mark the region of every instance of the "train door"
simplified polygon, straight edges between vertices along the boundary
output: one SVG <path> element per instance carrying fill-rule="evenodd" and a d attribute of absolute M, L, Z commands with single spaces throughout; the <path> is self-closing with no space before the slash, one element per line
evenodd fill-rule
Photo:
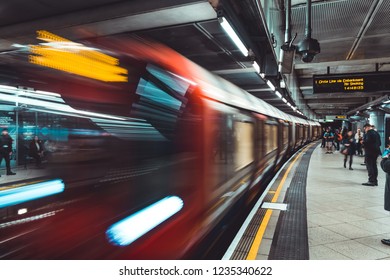
<path fill-rule="evenodd" d="M 294 138 L 293 131 L 294 124 L 293 122 L 289 122 L 288 125 L 288 133 L 289 149 L 289 155 L 288 153 L 289 157 L 292 153 L 294 149 L 294 143 L 293 136 Z"/>

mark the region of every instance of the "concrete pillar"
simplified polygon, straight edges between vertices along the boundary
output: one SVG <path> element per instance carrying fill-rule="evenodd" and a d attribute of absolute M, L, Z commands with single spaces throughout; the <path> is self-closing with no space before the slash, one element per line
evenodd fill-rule
<path fill-rule="evenodd" d="M 370 114 L 369 118 L 369 122 L 371 125 L 375 125 L 375 128 L 379 134 L 381 138 L 382 145 L 381 146 L 381 151 L 383 152 L 385 145 L 386 142 L 385 137 L 385 115 L 384 111 L 377 110 L 375 111 L 371 111 Z"/>

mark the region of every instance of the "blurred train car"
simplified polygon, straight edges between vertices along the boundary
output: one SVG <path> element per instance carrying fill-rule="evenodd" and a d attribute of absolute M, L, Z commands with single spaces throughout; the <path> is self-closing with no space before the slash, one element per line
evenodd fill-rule
<path fill-rule="evenodd" d="M 22 146 L 23 121 L 32 113 L 37 119 L 35 126 L 41 139 L 46 141 L 47 163 L 38 176 L 9 184 L 0 181 L 0 259 L 188 259 L 200 257 L 199 250 L 214 242 L 218 232 L 229 224 L 231 214 L 251 205 L 265 189 L 265 184 L 277 170 L 291 155 L 308 142 L 318 139 L 321 127 L 317 122 L 309 121 L 289 115 L 198 66 L 172 50 L 158 44 L 119 37 L 115 38 L 100 38 L 77 44 L 54 41 L 46 45 L 34 45 L 1 55 L 0 69 L 7 69 L 7 75 L 0 75 L 0 105 L 13 110 L 18 117 L 18 146 Z M 104 79 L 109 74 L 92 75 L 100 69 L 84 67 L 80 55 L 101 62 L 117 59 L 114 65 L 115 77 L 124 80 Z M 50 50 L 49 58 L 70 51 L 72 56 L 61 59 L 62 67 L 49 61 L 38 63 Z"/>

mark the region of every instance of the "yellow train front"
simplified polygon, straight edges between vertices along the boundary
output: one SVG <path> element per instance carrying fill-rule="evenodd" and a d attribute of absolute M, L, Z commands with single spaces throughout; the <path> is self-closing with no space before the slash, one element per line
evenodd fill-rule
<path fill-rule="evenodd" d="M 271 177 L 293 153 L 307 143 L 320 137 L 320 127 L 318 123 L 288 115 L 198 66 L 170 49 L 155 43 L 131 40 L 123 37 L 101 38 L 77 43 L 41 30 L 37 38 L 43 42 L 6 53 L 0 63 L 0 71 L 8 73 L 2 75 L 0 87 L 0 104 L 4 114 L 11 116 L 7 126 L 14 134 L 14 149 L 18 159 L 17 174 L 14 179 L 0 180 L 0 256 L 4 259 L 189 259 L 206 257 L 228 230 L 233 228 L 264 190 Z M 28 143 L 35 134 L 45 143 L 45 156 L 43 168 L 36 169 L 27 162 Z M 224 248 L 219 249 L 211 258 L 218 258 Z"/>

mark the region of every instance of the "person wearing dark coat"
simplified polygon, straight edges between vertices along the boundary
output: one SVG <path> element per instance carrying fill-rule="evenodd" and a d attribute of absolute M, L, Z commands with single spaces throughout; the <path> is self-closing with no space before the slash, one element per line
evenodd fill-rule
<path fill-rule="evenodd" d="M 352 166 L 353 160 L 353 156 L 355 155 L 356 149 L 356 145 L 354 136 L 352 131 L 349 131 L 345 136 L 343 140 L 342 139 L 342 143 L 347 151 L 347 152 L 342 154 L 344 154 L 344 168 L 346 168 L 346 164 L 348 159 L 348 155 L 350 157 L 349 162 L 349 170 L 353 170 Z"/>
<path fill-rule="evenodd" d="M 12 154 L 12 144 L 13 140 L 8 133 L 8 129 L 3 129 L 1 134 L 0 137 L 0 165 L 4 157 L 4 159 L 6 164 L 7 175 L 13 175 L 17 174 L 11 171 L 10 162 L 10 157 Z"/>
<path fill-rule="evenodd" d="M 385 190 L 384 195 L 384 209 L 388 211 L 390 211 L 390 158 L 389 160 L 390 153 L 385 154 L 386 150 L 384 153 L 384 155 L 380 164 L 383 171 L 386 172 Z M 381 242 L 386 245 L 390 246 L 390 239 L 382 239 Z"/>
<path fill-rule="evenodd" d="M 365 149 L 365 160 L 366 166 L 368 173 L 368 182 L 361 184 L 367 186 L 377 186 L 378 182 L 377 178 L 378 176 L 377 161 L 378 156 L 381 154 L 380 148 L 381 144 L 379 133 L 374 130 L 371 125 L 367 123 L 364 126 L 365 133 L 363 141 Z"/>
<path fill-rule="evenodd" d="M 41 167 L 41 165 L 43 154 L 43 145 L 41 141 L 42 140 L 39 140 L 38 136 L 35 136 L 33 140 L 31 142 L 29 148 L 29 156 L 35 159 L 37 168 L 38 167 Z"/>

